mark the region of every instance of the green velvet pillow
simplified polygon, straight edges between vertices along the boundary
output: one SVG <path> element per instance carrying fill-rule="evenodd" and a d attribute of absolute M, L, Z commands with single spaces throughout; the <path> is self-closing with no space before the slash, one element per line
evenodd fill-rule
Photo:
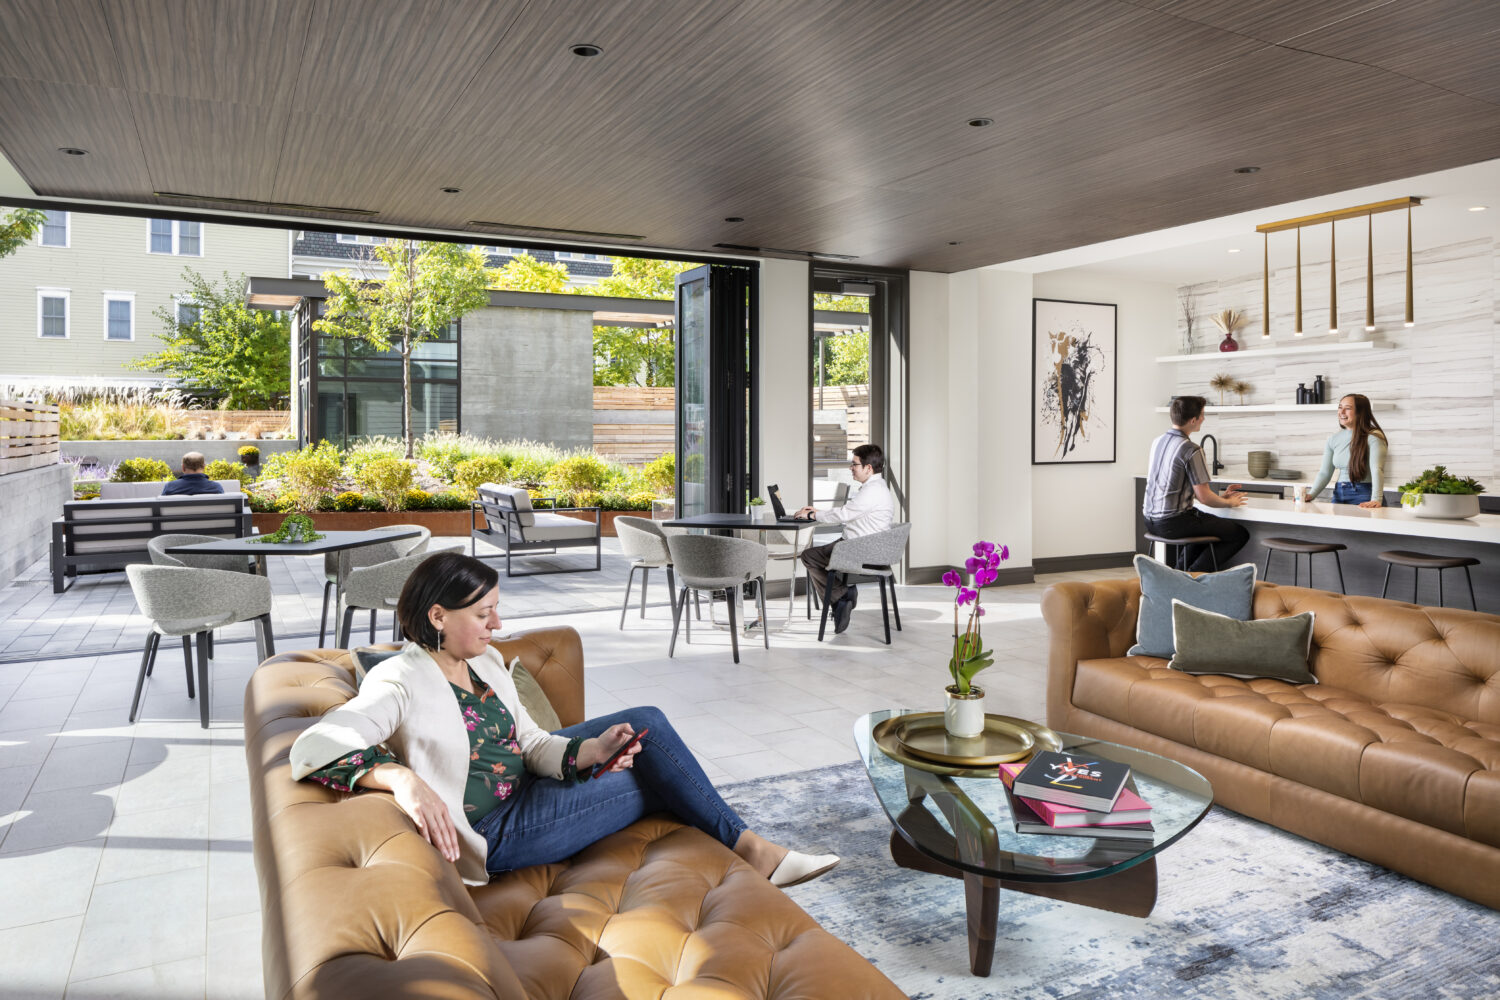
<path fill-rule="evenodd" d="M 1244 621 L 1196 608 L 1175 598 L 1172 602 L 1175 653 L 1167 666 L 1185 673 L 1222 675 L 1248 680 L 1262 678 L 1275 679 L 1294 684 L 1316 684 L 1317 680 L 1308 669 L 1314 618 L 1311 611 L 1288 617 Z"/>
<path fill-rule="evenodd" d="M 560 720 L 542 688 L 517 657 L 511 661 L 510 668 L 512 679 L 516 686 L 521 705 L 539 727 L 550 732 L 562 728 Z M 368 647 L 362 647 L 354 650 L 356 686 L 361 684 L 366 674 L 382 661 L 399 654 L 401 650 L 384 650 Z"/>
<path fill-rule="evenodd" d="M 1127 651 L 1128 656 L 1145 655 L 1170 659 L 1174 652 L 1172 605 L 1179 598 L 1194 607 L 1206 609 L 1239 620 L 1251 619 L 1256 569 L 1253 563 L 1245 563 L 1217 573 L 1207 573 L 1197 576 L 1167 567 L 1144 555 L 1136 555 L 1134 561 L 1140 580 L 1141 592 L 1136 633 L 1136 644 Z"/>

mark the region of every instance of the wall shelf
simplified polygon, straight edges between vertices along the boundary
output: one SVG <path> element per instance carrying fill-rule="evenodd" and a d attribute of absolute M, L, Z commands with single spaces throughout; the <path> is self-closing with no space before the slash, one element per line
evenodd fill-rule
<path fill-rule="evenodd" d="M 1286 347 L 1258 348 L 1246 348 L 1233 352 L 1208 351 L 1196 354 L 1161 356 L 1155 357 L 1156 363 L 1173 363 L 1214 360 L 1231 361 L 1276 356 L 1334 352 L 1377 350 L 1391 350 L 1393 346 L 1386 344 L 1377 344 L 1372 341 L 1312 343 Z"/>
<path fill-rule="evenodd" d="M 1236 405 L 1209 405 L 1204 408 L 1204 413 L 1215 414 L 1293 412 L 1336 412 L 1338 408 L 1337 402 L 1320 404 L 1258 404 Z M 1380 411 L 1391 410 L 1395 408 L 1393 403 L 1379 403 L 1371 402 L 1371 409 Z M 1169 407 L 1161 406 L 1154 409 L 1159 413 L 1169 413 Z"/>

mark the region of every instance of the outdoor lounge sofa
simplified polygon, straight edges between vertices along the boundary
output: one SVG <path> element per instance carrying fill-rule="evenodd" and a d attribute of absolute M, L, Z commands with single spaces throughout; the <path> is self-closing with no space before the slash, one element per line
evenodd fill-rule
<path fill-rule="evenodd" d="M 523 488 L 488 483 L 478 486 L 478 499 L 472 504 L 471 553 L 477 556 L 476 540 L 484 540 L 504 550 L 507 576 L 600 570 L 602 563 L 602 519 L 600 507 L 556 507 L 555 498 L 540 498 L 535 502 L 549 504 L 546 509 L 536 509 L 528 492 Z M 514 572 L 512 558 L 518 555 L 555 554 L 560 548 L 594 548 L 595 565 Z M 566 516 L 563 512 L 593 513 L 592 521 Z"/>
<path fill-rule="evenodd" d="M 289 749 L 302 730 L 355 694 L 352 653 L 323 649 L 284 653 L 266 660 L 252 675 L 245 694 L 245 749 L 250 778 L 254 852 L 262 899 L 264 994 L 269 998 L 481 997 L 514 1000 L 667 997 L 685 1000 L 828 998 L 842 1000 L 900 1000 L 903 992 L 718 841 L 664 813 L 644 818 L 562 863 L 519 869 L 481 886 L 468 886 L 385 792 L 341 793 L 291 776 Z M 549 628 L 520 633 L 494 642 L 508 662 L 518 656 L 566 727 L 584 719 L 584 668 L 580 637 L 570 628 Z"/>
<path fill-rule="evenodd" d="M 1217 804 L 1486 905 L 1500 909 L 1500 616 L 1264 583 L 1255 587 L 1252 615 L 1257 620 L 1315 613 L 1309 666 L 1318 684 L 1184 674 L 1157 657 L 1124 655 L 1135 641 L 1141 587 L 1135 579 L 1059 583 L 1046 590 L 1041 606 L 1051 634 L 1047 697 L 1049 727 L 1137 747 L 1183 762 L 1211 779 Z"/>
<path fill-rule="evenodd" d="M 252 518 L 247 499 L 243 492 L 174 497 L 153 496 L 137 499 L 107 499 L 65 502 L 63 515 L 52 522 L 50 558 L 54 594 L 64 592 L 79 573 L 121 572 L 127 564 L 151 562 L 147 547 L 152 538 L 163 534 L 185 533 L 221 537 L 243 537 L 252 533 Z M 125 485 L 150 485 L 159 491 L 161 483 Z"/>

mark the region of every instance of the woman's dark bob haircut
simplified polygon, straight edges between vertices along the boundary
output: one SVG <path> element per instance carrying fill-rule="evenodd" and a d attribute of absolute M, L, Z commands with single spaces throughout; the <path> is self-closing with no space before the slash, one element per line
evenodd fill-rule
<path fill-rule="evenodd" d="M 428 613 L 435 604 L 451 611 L 471 606 L 498 585 L 499 575 L 496 570 L 477 559 L 459 552 L 444 552 L 433 555 L 420 563 L 408 579 L 398 601 L 396 613 L 405 635 L 428 651 L 439 649 L 439 633 L 430 621 Z"/>

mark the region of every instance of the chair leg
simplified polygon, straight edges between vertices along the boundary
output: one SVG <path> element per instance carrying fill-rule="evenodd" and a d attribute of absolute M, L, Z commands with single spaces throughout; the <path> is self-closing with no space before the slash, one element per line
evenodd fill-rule
<path fill-rule="evenodd" d="M 323 648 L 326 640 L 328 611 L 329 611 L 330 596 L 334 586 L 334 581 L 326 580 L 323 590 L 322 609 L 320 617 L 319 648 Z"/>
<path fill-rule="evenodd" d="M 693 598 L 695 606 L 695 614 L 698 620 L 702 620 L 700 599 L 698 591 L 694 588 L 693 593 Z"/>
<path fill-rule="evenodd" d="M 193 637 L 185 634 L 182 639 L 185 667 L 187 678 L 187 691 L 190 698 L 195 697 L 195 689 L 193 675 L 194 670 L 193 649 Z"/>
<path fill-rule="evenodd" d="M 642 588 L 640 594 L 640 607 L 639 616 L 643 621 L 646 613 L 647 597 L 647 592 L 649 580 L 650 567 L 642 567 Z"/>
<path fill-rule="evenodd" d="M 891 640 L 890 620 L 886 594 L 885 577 L 876 577 L 879 585 L 882 607 L 882 614 L 884 629 L 884 640 L 886 645 L 891 645 Z"/>
<path fill-rule="evenodd" d="M 1347 595 L 1347 591 L 1342 573 L 1341 562 L 1337 549 L 1333 553 L 1335 558 L 1338 574 L 1341 594 Z"/>
<path fill-rule="evenodd" d="M 685 634 L 685 641 L 690 644 L 691 638 L 692 617 L 686 615 L 684 606 Z M 680 603 L 685 605 L 687 594 L 689 589 L 688 585 L 684 584 L 680 598 Z M 697 609 L 698 601 L 698 591 L 693 589 L 693 598 L 695 602 L 695 610 Z M 712 606 L 710 610 L 712 618 Z M 701 614 L 698 619 L 701 620 Z"/>
<path fill-rule="evenodd" d="M 726 588 L 726 604 L 731 638 L 733 662 L 739 663 L 738 636 L 738 627 L 735 610 L 738 596 L 735 587 Z"/>
<path fill-rule="evenodd" d="M 818 636 L 818 641 L 823 642 L 832 602 L 831 597 L 833 586 L 833 574 L 829 573 L 826 578 L 825 592 L 821 595 L 822 611 Z"/>
<path fill-rule="evenodd" d="M 636 566 L 632 565 L 627 578 L 627 587 L 622 604 L 619 629 L 623 630 L 626 615 L 630 602 L 630 597 L 634 574 L 637 568 Z"/>
<path fill-rule="evenodd" d="M 678 599 L 674 602 L 673 625 L 672 635 L 669 644 L 669 658 L 674 655 L 679 628 L 684 611 L 687 598 L 687 588 L 684 587 Z M 689 633 L 691 626 L 691 619 L 689 616 L 688 623 Z"/>
<path fill-rule="evenodd" d="M 349 648 L 349 641 L 352 628 L 353 617 L 355 609 L 351 606 L 346 606 L 343 613 L 342 621 L 338 637 L 338 648 L 345 649 Z"/>
<path fill-rule="evenodd" d="M 211 661 L 215 656 L 214 642 L 214 634 L 213 630 L 208 630 L 207 637 L 207 647 L 208 657 Z"/>
<path fill-rule="evenodd" d="M 672 604 L 673 616 L 676 617 L 677 603 L 677 590 L 674 570 L 672 566 L 668 564 L 666 571 L 669 589 L 669 599 Z"/>
<path fill-rule="evenodd" d="M 368 639 L 369 644 L 373 645 L 376 638 L 376 623 L 377 613 L 376 609 L 372 608 L 369 613 Z"/>
<path fill-rule="evenodd" d="M 897 631 L 902 631 L 902 628 L 897 600 L 894 575 L 891 575 L 889 583 L 891 608 L 894 617 L 895 625 Z"/>
<path fill-rule="evenodd" d="M 1269 581 L 1269 564 L 1271 556 L 1273 550 L 1267 547 L 1266 551 L 1264 564 L 1261 576 L 1262 580 Z"/>
<path fill-rule="evenodd" d="M 762 575 L 757 581 L 757 606 L 759 611 L 764 648 L 769 650 L 769 630 L 765 602 L 766 579 Z"/>
<path fill-rule="evenodd" d="M 1392 566 L 1393 565 L 1387 562 L 1387 567 L 1382 588 L 1381 597 L 1383 599 L 1385 598 L 1387 593 Z"/>
<path fill-rule="evenodd" d="M 1472 579 L 1469 568 L 1466 564 L 1463 568 L 1465 573 L 1471 600 L 1471 608 L 1477 612 L 1477 606 L 1472 585 Z"/>
<path fill-rule="evenodd" d="M 198 637 L 198 698 L 200 710 L 200 726 L 206 730 L 209 726 L 211 702 L 209 684 L 207 646 L 207 632 L 199 632 Z"/>
<path fill-rule="evenodd" d="M 1418 604 L 1419 589 L 1420 570 L 1414 566 L 1413 579 L 1413 593 L 1412 604 Z"/>
<path fill-rule="evenodd" d="M 136 719 L 146 679 L 151 672 L 160 638 L 159 634 L 153 629 L 148 634 L 145 645 L 140 669 L 129 715 L 129 722 L 133 724 Z M 189 673 L 189 683 L 191 686 L 191 673 Z"/>
<path fill-rule="evenodd" d="M 271 616 L 269 612 L 257 619 L 258 627 L 260 627 L 263 638 L 264 650 L 264 658 L 270 658 L 276 654 L 273 629 Z"/>
<path fill-rule="evenodd" d="M 1442 568 L 1437 568 L 1438 582 L 1439 608 L 1445 606 L 1444 603 Z"/>

